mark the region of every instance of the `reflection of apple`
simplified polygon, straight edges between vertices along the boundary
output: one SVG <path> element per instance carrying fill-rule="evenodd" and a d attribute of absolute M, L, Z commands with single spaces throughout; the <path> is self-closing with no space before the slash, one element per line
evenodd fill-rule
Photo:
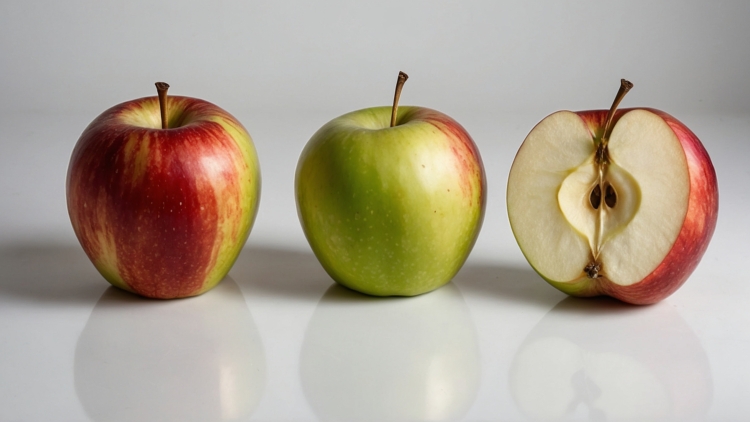
<path fill-rule="evenodd" d="M 593 420 L 668 421 L 703 420 L 712 400 L 711 374 L 707 358 L 697 338 L 672 306 L 665 303 L 646 308 L 629 308 L 608 298 L 585 302 L 569 298 L 562 301 L 543 318 L 527 337 L 514 358 L 510 373 L 510 384 L 514 400 L 525 414 L 535 420 L 557 420 L 586 415 Z"/>
<path fill-rule="evenodd" d="M 159 85 L 162 98 L 148 97 L 119 104 L 105 111 L 86 128 L 77 143 L 71 157 L 67 177 L 67 205 L 73 228 L 84 250 L 102 276 L 113 285 L 144 296 L 163 299 L 198 295 L 214 287 L 229 271 L 247 239 L 258 209 L 260 190 L 260 174 L 258 161 L 252 140 L 242 125 L 226 111 L 206 101 L 185 97 L 166 97 L 166 87 Z"/>
<path fill-rule="evenodd" d="M 460 291 L 451 283 L 429 294 L 412 298 L 396 298 L 376 299 L 364 296 L 335 285 L 328 290 L 319 303 L 307 329 L 301 353 L 301 377 L 303 389 L 310 405 L 321 420 L 344 421 L 375 421 L 458 420 L 467 412 L 477 393 L 480 373 L 477 339 L 474 326 Z"/>
<path fill-rule="evenodd" d="M 261 342 L 242 294 L 234 280 L 227 278 L 216 289 L 200 297 L 168 302 L 140 300 L 131 294 L 112 288 L 104 293 L 95 307 L 80 337 L 76 348 L 74 369 L 76 393 L 91 419 L 107 421 L 199 420 L 208 421 L 248 417 L 259 403 L 265 383 L 265 360 Z"/>
<path fill-rule="evenodd" d="M 553 286 L 569 294 L 579 296 L 609 295 L 630 303 L 643 304 L 654 303 L 668 296 L 681 286 L 696 267 L 707 247 L 715 227 L 718 210 L 718 196 L 716 176 L 710 158 L 698 138 L 684 125 L 666 113 L 652 109 L 614 110 L 630 85 L 623 80 L 623 87 L 610 111 L 558 112 L 546 117 L 529 134 L 518 152 L 509 175 L 507 194 L 508 215 L 517 242 L 532 267 Z"/>
<path fill-rule="evenodd" d="M 397 100 L 392 107 L 379 107 L 355 111 L 333 119 L 314 134 L 301 153 L 296 172 L 295 188 L 299 218 L 310 246 L 323 267 L 334 280 L 352 289 L 376 296 L 412 296 L 431 291 L 450 281 L 467 259 L 481 228 L 486 200 L 484 168 L 476 145 L 462 126 L 442 112 L 419 107 L 397 107 Z"/>

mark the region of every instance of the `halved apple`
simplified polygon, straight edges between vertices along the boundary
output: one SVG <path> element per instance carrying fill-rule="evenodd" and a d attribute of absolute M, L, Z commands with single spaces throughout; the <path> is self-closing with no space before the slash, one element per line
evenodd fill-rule
<path fill-rule="evenodd" d="M 671 294 L 685 282 L 703 256 L 714 230 L 718 211 L 718 192 L 715 172 L 709 156 L 698 138 L 686 127 L 670 115 L 654 109 L 615 110 L 631 84 L 625 80 L 611 109 L 579 112 L 559 111 L 545 118 L 530 132 L 517 154 L 510 171 L 507 193 L 508 214 L 515 238 L 531 266 L 548 282 L 565 293 L 577 296 L 608 295 L 630 303 L 641 304 L 655 303 Z"/>

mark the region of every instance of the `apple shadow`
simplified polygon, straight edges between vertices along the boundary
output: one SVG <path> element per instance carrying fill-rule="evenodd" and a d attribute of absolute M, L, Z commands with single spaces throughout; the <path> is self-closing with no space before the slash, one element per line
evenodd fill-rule
<path fill-rule="evenodd" d="M 312 252 L 257 246 L 246 246 L 241 253 L 229 273 L 242 290 L 249 293 L 256 292 L 263 295 L 284 297 L 288 299 L 308 301 L 315 303 L 334 282 L 325 271 Z"/>
<path fill-rule="evenodd" d="M 249 289 L 256 289 L 266 294 L 309 300 L 317 300 L 330 286 L 335 284 L 322 267 L 312 252 L 277 248 L 251 246 L 244 249 L 230 273 L 238 284 Z M 529 303 L 539 305 L 547 309 L 553 306 L 566 296 L 548 284 L 531 269 L 501 264 L 481 264 L 468 262 L 452 280 L 467 297 L 475 295 L 495 298 L 508 301 Z M 372 296 L 360 294 L 346 295 L 344 300 L 361 300 Z"/>
<path fill-rule="evenodd" d="M 27 244 L 9 245 L 0 247 L 0 296 L 13 301 L 24 301 L 65 304 L 94 304 L 110 284 L 104 280 L 91 263 L 79 245 L 41 244 Z"/>
<path fill-rule="evenodd" d="M 551 286 L 530 268 L 503 264 L 483 264 L 467 262 L 454 278 L 453 281 L 467 297 L 476 296 L 492 298 L 506 302 L 521 303 L 537 306 L 547 310 L 567 296 Z"/>
<path fill-rule="evenodd" d="M 13 300 L 21 300 L 46 303 L 93 304 L 110 285 L 96 270 L 79 245 L 42 244 L 31 244 L 0 246 L 0 296 Z M 312 252 L 261 246 L 245 246 L 229 274 L 244 291 L 296 300 L 315 302 L 335 283 L 324 270 Z M 533 270 L 501 264 L 479 264 L 468 262 L 452 280 L 466 297 L 476 296 L 491 297 L 499 300 L 534 304 L 548 309 L 566 296 L 548 285 Z"/>
<path fill-rule="evenodd" d="M 0 245 L 0 298 L 12 301 L 23 301 L 50 304 L 94 304 L 111 285 L 100 275 L 79 245 L 43 243 Z M 262 247 L 246 247 L 241 253 L 230 273 L 238 285 L 276 295 L 316 302 L 333 282 L 324 271 L 312 253 Z M 134 300 L 143 300 L 140 296 L 132 295 Z"/>
<path fill-rule="evenodd" d="M 248 246 L 243 251 L 229 274 L 245 290 L 249 292 L 253 290 L 268 295 L 311 301 L 317 301 L 335 281 L 327 274 L 312 252 L 253 246 Z M 500 264 L 480 264 L 467 262 L 452 281 L 466 297 L 475 296 L 491 297 L 505 301 L 529 303 L 548 309 L 567 296 L 548 284 L 531 269 Z M 341 300 L 361 300 L 374 297 L 358 293 L 354 295 L 343 295 Z"/>

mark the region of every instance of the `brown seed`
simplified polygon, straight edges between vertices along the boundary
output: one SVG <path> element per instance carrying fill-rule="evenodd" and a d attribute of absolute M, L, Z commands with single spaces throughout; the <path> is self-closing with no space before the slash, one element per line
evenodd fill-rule
<path fill-rule="evenodd" d="M 617 196 L 613 186 L 608 184 L 605 189 L 605 201 L 606 205 L 610 208 L 614 208 L 616 204 L 617 200 Z"/>
<path fill-rule="evenodd" d="M 590 195 L 590 202 L 591 204 L 594 209 L 598 209 L 601 203 L 601 187 L 597 184 L 592 191 Z"/>

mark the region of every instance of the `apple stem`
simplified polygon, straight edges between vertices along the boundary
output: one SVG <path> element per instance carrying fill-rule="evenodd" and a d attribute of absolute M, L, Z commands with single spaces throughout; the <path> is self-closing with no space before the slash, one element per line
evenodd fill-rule
<path fill-rule="evenodd" d="M 397 83 L 396 85 L 393 103 L 390 125 L 390 127 L 394 127 L 396 125 L 396 121 L 398 105 L 399 100 L 402 89 L 404 84 L 408 78 L 407 74 L 401 71 L 400 71 L 398 75 Z"/>
<path fill-rule="evenodd" d="M 624 97 L 633 86 L 631 82 L 621 78 L 621 85 L 611 106 L 606 117 L 603 135 L 602 138 L 602 144 L 606 145 L 611 134 L 612 126 L 612 122 L 617 108 Z"/>
<path fill-rule="evenodd" d="M 156 82 L 155 85 L 157 89 L 159 101 L 161 117 L 161 121 L 162 129 L 168 129 L 167 110 L 167 91 L 169 87 L 168 83 L 162 82 Z"/>

